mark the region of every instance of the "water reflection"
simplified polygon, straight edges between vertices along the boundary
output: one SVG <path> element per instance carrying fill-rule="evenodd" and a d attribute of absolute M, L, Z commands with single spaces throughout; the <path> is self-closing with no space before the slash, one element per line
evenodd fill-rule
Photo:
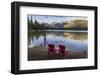
<path fill-rule="evenodd" d="M 32 32 L 33 31 L 29 32 L 28 37 L 28 47 L 32 47 L 41 45 L 52 44 L 58 45 L 61 44 L 65 45 L 66 47 L 67 48 L 73 51 L 73 50 L 80 51 L 87 51 L 87 46 L 88 48 L 87 42 L 88 36 L 87 32 L 70 32 L 66 31 L 68 32 L 64 31 L 34 31 Z"/>
<path fill-rule="evenodd" d="M 88 37 L 87 33 L 83 32 L 71 33 L 73 32 L 68 33 L 70 32 L 64 32 L 64 37 L 67 37 L 65 38 L 74 40 L 83 41 L 87 41 Z"/>

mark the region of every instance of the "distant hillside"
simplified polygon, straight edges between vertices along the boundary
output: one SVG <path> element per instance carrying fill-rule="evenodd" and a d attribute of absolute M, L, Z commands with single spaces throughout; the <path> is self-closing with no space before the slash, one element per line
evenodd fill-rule
<path fill-rule="evenodd" d="M 83 20 L 75 19 L 77 20 L 73 20 L 69 22 L 59 22 L 61 23 L 56 22 L 50 23 L 52 24 L 46 23 L 39 23 L 36 19 L 33 23 L 32 20 L 28 20 L 28 29 L 36 29 L 34 30 L 43 29 L 41 30 L 46 29 L 57 29 L 57 30 L 61 29 L 64 30 L 62 29 L 71 30 L 87 30 L 87 26 L 88 24 L 87 20 Z"/>
<path fill-rule="evenodd" d="M 88 21 L 86 20 L 82 20 L 76 19 L 78 20 L 73 20 L 68 23 L 66 23 L 64 24 L 64 28 L 71 29 L 87 29 L 88 27 Z"/>

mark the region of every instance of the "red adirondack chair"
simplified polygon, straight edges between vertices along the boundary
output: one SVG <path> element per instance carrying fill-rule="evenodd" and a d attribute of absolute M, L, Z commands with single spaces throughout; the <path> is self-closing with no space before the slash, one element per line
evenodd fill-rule
<path fill-rule="evenodd" d="M 66 50 L 64 45 L 59 45 L 60 56 L 61 55 L 62 55 L 66 57 L 68 53 L 68 51 Z"/>
<path fill-rule="evenodd" d="M 48 54 L 55 54 L 55 45 L 53 44 L 48 44 Z"/>

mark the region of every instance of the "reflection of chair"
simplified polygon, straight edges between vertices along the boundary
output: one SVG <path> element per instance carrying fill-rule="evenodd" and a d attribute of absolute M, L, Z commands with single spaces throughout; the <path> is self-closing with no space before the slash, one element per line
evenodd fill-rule
<path fill-rule="evenodd" d="M 59 47 L 60 55 L 67 56 L 68 52 L 69 51 L 65 50 L 65 46 L 63 45 L 59 45 Z"/>
<path fill-rule="evenodd" d="M 48 54 L 55 54 L 55 46 L 52 44 L 48 44 Z"/>

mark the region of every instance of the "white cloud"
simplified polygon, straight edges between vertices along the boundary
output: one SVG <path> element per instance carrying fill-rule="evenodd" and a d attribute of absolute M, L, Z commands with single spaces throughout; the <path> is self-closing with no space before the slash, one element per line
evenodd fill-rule
<path fill-rule="evenodd" d="M 42 23 L 45 22 L 46 23 L 59 22 L 68 22 L 75 19 L 80 19 L 85 20 L 83 19 L 87 20 L 87 17 L 75 16 L 56 16 L 46 15 L 28 15 L 28 18 L 31 19 L 31 16 L 32 16 L 33 23 L 35 20 L 36 20 Z"/>

